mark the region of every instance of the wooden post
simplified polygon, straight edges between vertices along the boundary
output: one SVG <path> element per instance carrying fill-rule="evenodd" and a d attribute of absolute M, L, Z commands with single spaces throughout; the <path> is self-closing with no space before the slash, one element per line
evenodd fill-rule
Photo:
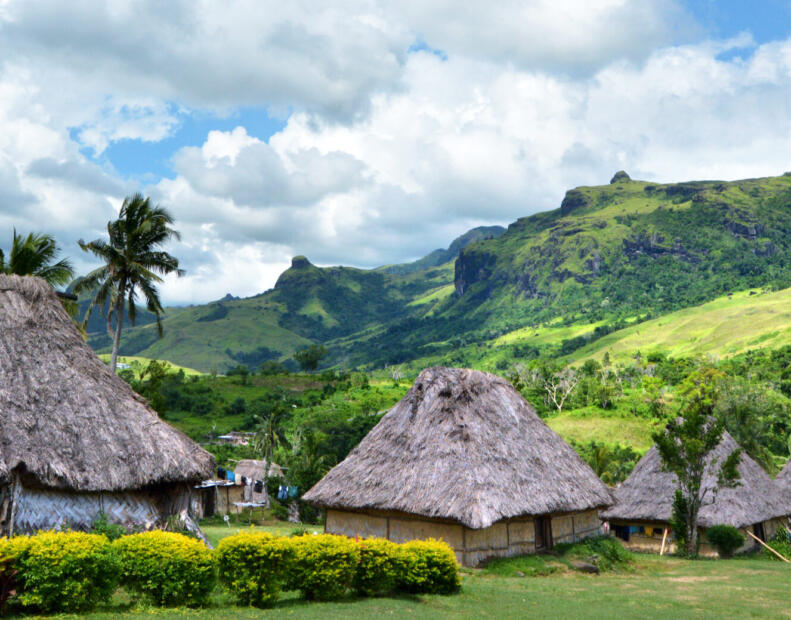
<path fill-rule="evenodd" d="M 668 528 L 664 528 L 663 535 L 660 552 L 660 556 L 663 556 L 665 548 L 666 541 L 668 533 Z"/>
<path fill-rule="evenodd" d="M 755 540 L 761 545 L 782 560 L 787 563 L 791 563 L 791 562 L 774 549 L 766 544 L 751 532 L 749 530 L 745 530 L 747 534 Z"/>

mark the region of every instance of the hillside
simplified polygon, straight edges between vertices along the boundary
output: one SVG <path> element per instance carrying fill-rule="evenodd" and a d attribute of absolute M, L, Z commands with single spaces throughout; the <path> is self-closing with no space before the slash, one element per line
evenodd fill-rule
<path fill-rule="evenodd" d="M 218 302 L 171 313 L 165 322 L 166 338 L 158 342 L 151 326 L 129 330 L 123 341 L 123 354 L 167 358 L 174 362 L 203 370 L 243 363 L 254 366 L 268 359 L 287 359 L 295 349 L 312 342 L 324 343 L 331 353 L 325 363 L 373 368 L 415 360 L 452 358 L 462 349 L 504 344 L 501 339 L 524 329 L 545 336 L 537 350 L 557 345 L 555 352 L 565 356 L 587 344 L 586 335 L 593 330 L 597 339 L 630 324 L 704 304 L 729 293 L 753 288 L 782 289 L 791 286 L 791 175 L 731 182 L 707 181 L 661 184 L 632 180 L 622 171 L 608 185 L 570 189 L 558 209 L 519 219 L 502 232 L 477 228 L 450 245 L 458 258 L 431 267 L 436 252 L 412 264 L 367 270 L 344 267 L 320 268 L 297 256 L 271 291 L 249 299 Z M 628 346 L 643 349 L 638 333 Z M 518 357 L 533 356 L 537 351 L 523 349 Z"/>
<path fill-rule="evenodd" d="M 282 273 L 274 288 L 262 294 L 244 299 L 228 297 L 208 304 L 183 308 L 168 308 L 163 322 L 164 336 L 160 340 L 149 317 L 135 328 L 125 330 L 122 339 L 121 354 L 166 360 L 206 372 L 215 369 L 222 372 L 240 363 L 255 368 L 265 361 L 287 358 L 296 350 L 309 344 L 347 337 L 409 317 L 429 316 L 436 305 L 453 293 L 453 261 L 463 247 L 474 241 L 492 237 L 505 231 L 500 227 L 472 229 L 455 240 L 447 250 L 439 250 L 416 262 L 370 270 L 347 267 L 316 267 L 304 256 L 294 257 L 291 267 Z M 110 344 L 101 314 L 96 312 L 89 326 L 89 343 L 100 352 L 108 352 Z M 438 253 L 452 258 L 437 266 Z"/>

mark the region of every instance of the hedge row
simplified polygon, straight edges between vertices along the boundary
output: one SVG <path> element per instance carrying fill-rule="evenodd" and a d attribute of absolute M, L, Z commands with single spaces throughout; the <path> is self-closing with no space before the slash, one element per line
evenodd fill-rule
<path fill-rule="evenodd" d="M 111 543 L 104 535 L 75 532 L 44 532 L 34 536 L 21 536 L 0 540 L 0 562 L 10 559 L 16 572 L 14 577 L 18 603 L 23 607 L 46 612 L 72 612 L 85 611 L 108 599 L 119 585 L 157 605 L 179 605 L 198 606 L 206 603 L 218 580 L 242 605 L 267 606 L 275 602 L 283 590 L 299 590 L 304 598 L 315 600 L 337 599 L 351 591 L 361 596 L 375 596 L 396 592 L 451 594 L 460 588 L 459 569 L 453 552 L 443 541 L 412 541 L 401 545 L 379 539 L 357 541 L 334 535 L 310 535 L 288 538 L 262 533 L 242 533 L 222 539 L 216 551 L 210 551 L 199 541 L 177 533 L 153 531 L 122 537 Z"/>

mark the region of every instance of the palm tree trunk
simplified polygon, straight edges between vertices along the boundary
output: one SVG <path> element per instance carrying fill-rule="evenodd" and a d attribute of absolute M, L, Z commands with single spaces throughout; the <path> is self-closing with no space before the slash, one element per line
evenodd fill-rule
<path fill-rule="evenodd" d="M 117 360 L 121 333 L 124 316 L 124 295 L 125 291 L 123 286 L 120 286 L 118 293 L 119 305 L 116 311 L 116 317 L 117 321 L 114 338 L 111 359 L 110 368 L 113 373 L 116 373 Z"/>

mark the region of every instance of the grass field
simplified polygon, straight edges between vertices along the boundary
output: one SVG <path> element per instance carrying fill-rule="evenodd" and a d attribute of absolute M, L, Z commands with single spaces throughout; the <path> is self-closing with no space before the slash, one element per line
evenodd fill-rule
<path fill-rule="evenodd" d="M 118 356 L 118 364 L 128 364 L 135 371 L 138 367 L 144 369 L 152 360 L 149 358 L 134 356 Z M 182 369 L 186 376 L 199 375 L 205 374 L 197 370 L 175 364 L 166 360 L 158 360 L 162 361 L 170 366 L 170 370 L 177 372 Z M 104 362 L 109 364 L 111 358 L 111 354 L 98 354 L 99 358 Z"/>
<path fill-rule="evenodd" d="M 774 348 L 791 343 L 791 288 L 769 293 L 762 293 L 757 289 L 753 291 L 744 291 L 716 299 L 708 303 L 678 311 L 612 333 L 574 352 L 569 359 L 576 361 L 592 358 L 601 359 L 607 351 L 613 361 L 627 361 L 638 350 L 643 353 L 658 350 L 674 357 L 697 355 L 710 355 L 725 357 L 742 353 L 750 349 L 769 347 Z"/>
<path fill-rule="evenodd" d="M 791 616 L 788 587 L 791 582 L 791 568 L 781 563 L 758 558 L 729 560 L 703 560 L 693 561 L 654 556 L 637 556 L 633 567 L 626 572 L 605 574 L 594 576 L 571 572 L 563 572 L 544 577 L 504 577 L 481 570 L 464 570 L 462 593 L 452 596 L 405 596 L 388 598 L 352 599 L 330 603 L 304 602 L 289 592 L 273 609 L 263 610 L 235 607 L 228 595 L 218 593 L 212 600 L 212 606 L 205 609 L 167 609 L 132 607 L 120 594 L 108 607 L 91 614 L 61 618 L 121 619 L 132 620 L 147 618 L 251 619 L 256 618 L 334 619 L 383 617 L 427 619 L 442 618 L 669 618 L 675 619 L 752 617 L 779 618 Z"/>

